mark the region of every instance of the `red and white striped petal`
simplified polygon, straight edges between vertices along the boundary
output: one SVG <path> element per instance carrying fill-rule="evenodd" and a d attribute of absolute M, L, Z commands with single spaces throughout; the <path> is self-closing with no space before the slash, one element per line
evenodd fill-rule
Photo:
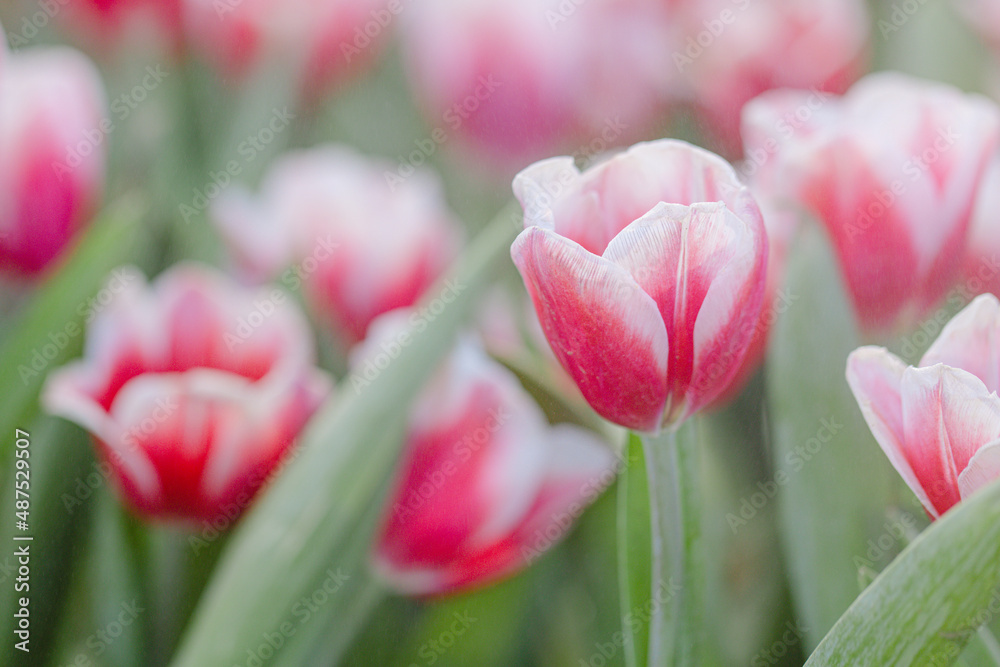
<path fill-rule="evenodd" d="M 614 237 L 604 255 L 605 259 L 625 268 L 657 305 L 667 331 L 670 353 L 667 372 L 668 402 L 663 419 L 664 424 L 680 421 L 710 402 L 727 386 L 743 360 L 762 304 L 768 252 L 761 221 L 745 222 L 719 202 L 685 206 L 662 203 Z"/>
<path fill-rule="evenodd" d="M 1000 302 L 993 294 L 984 294 L 977 297 L 945 326 L 938 337 L 921 359 L 920 366 L 931 366 L 939 363 L 965 370 L 978 377 L 990 392 L 1000 391 Z"/>
<path fill-rule="evenodd" d="M 544 332 L 558 360 L 571 375 L 590 404 L 601 415 L 618 424 L 644 431 L 658 430 L 667 398 L 668 334 L 654 299 L 644 291 L 626 269 L 606 259 L 593 255 L 573 241 L 541 227 L 529 227 L 515 239 L 511 252 L 533 302 Z"/>

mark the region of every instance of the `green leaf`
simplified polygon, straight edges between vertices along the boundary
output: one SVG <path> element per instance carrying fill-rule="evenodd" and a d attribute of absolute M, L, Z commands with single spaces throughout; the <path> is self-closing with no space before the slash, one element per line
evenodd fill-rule
<path fill-rule="evenodd" d="M 618 480 L 618 572 L 620 603 L 625 644 L 626 664 L 630 667 L 646 665 L 649 641 L 649 624 L 645 622 L 635 622 L 635 610 L 645 609 L 652 590 L 650 515 L 650 505 L 646 467 L 641 438 L 635 434 L 629 434 L 625 454 L 628 465 L 624 466 Z"/>
<path fill-rule="evenodd" d="M 822 233 L 812 226 L 804 229 L 790 257 L 785 286 L 789 308 L 778 320 L 773 332 L 767 370 L 773 445 L 773 487 L 756 495 L 765 504 L 776 494 L 782 538 L 797 617 L 805 628 L 806 650 L 813 648 L 859 594 L 858 563 L 869 550 L 868 540 L 883 534 L 887 507 L 893 503 L 892 488 L 897 476 L 870 433 L 845 380 L 846 357 L 861 343 L 833 256 Z M 754 497 L 739 510 L 741 518 L 750 522 L 759 519 L 760 503 Z M 884 563 L 872 563 L 867 566 L 881 567 Z"/>
<path fill-rule="evenodd" d="M 32 300 L 31 304 L 0 348 L 0 387 L 4 388 L 4 399 L 0 404 L 0 434 L 13 433 L 15 428 L 24 428 L 39 411 L 37 398 L 47 373 L 79 354 L 83 344 L 84 320 L 90 309 L 89 301 L 103 288 L 110 272 L 124 263 L 131 262 L 143 240 L 140 223 L 145 210 L 136 199 L 126 197 L 108 209 L 91 225 L 70 256 L 42 286 Z M 5 437 L 0 440 L 0 460 L 7 460 L 14 442 Z"/>
<path fill-rule="evenodd" d="M 373 505 L 378 505 L 401 445 L 400 438 L 373 442 L 373 435 L 400 428 L 409 404 L 437 365 L 500 260 L 507 258 L 515 229 L 513 211 L 504 211 L 467 251 L 447 280 L 428 290 L 424 306 L 446 293 L 455 297 L 445 308 L 425 313 L 426 328 L 411 335 L 411 344 L 367 387 L 346 379 L 332 403 L 321 410 L 303 435 L 298 457 L 242 522 L 228 544 L 173 664 L 196 667 L 244 662 L 275 633 L 292 637 L 310 623 L 326 623 L 303 601 L 325 589 L 327 599 L 343 596 L 357 599 L 369 594 L 366 571 L 353 549 L 367 549 L 365 523 Z M 330 645 L 343 651 L 358 627 L 357 619 L 347 619 L 326 629 L 330 635 L 343 634 L 342 638 L 326 638 Z M 344 601 L 345 608 L 354 608 L 354 602 Z M 336 654 L 326 658 L 335 663 Z"/>
<path fill-rule="evenodd" d="M 995 482 L 947 513 L 916 538 L 875 580 L 853 604 L 822 641 L 807 662 L 807 666 L 838 667 L 937 665 L 952 664 L 980 625 L 995 616 L 1000 592 L 1000 482 Z"/>

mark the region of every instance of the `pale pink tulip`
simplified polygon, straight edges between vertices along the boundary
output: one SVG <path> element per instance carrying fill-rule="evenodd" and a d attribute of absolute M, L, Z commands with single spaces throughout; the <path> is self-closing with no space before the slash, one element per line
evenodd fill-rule
<path fill-rule="evenodd" d="M 741 106 L 764 91 L 779 88 L 811 88 L 832 92 L 843 92 L 863 71 L 869 35 L 869 16 L 862 0 L 699 0 L 680 3 L 677 18 L 682 35 L 672 57 L 674 66 L 687 80 L 695 107 L 700 111 L 701 119 L 727 152 L 738 155 Z"/>
<path fill-rule="evenodd" d="M 0 268 L 26 275 L 37 274 L 61 254 L 77 232 L 89 222 L 101 201 L 105 174 L 105 156 L 108 140 L 106 129 L 106 97 L 100 76 L 91 62 L 77 51 L 60 47 L 20 51 L 6 58 L 0 80 Z"/>
<path fill-rule="evenodd" d="M 231 249 L 239 266 L 252 277 L 268 279 L 281 275 L 281 282 L 293 290 L 303 286 L 314 309 L 351 343 L 362 339 L 371 320 L 388 310 L 413 305 L 455 256 L 463 240 L 462 228 L 447 207 L 438 181 L 431 172 L 419 171 L 397 182 L 386 179 L 390 166 L 361 156 L 345 148 L 327 146 L 284 156 L 270 169 L 257 198 L 233 187 L 217 200 L 211 214 Z"/>
<path fill-rule="evenodd" d="M 152 518 L 210 519 L 223 514 L 231 520 L 250 504 L 252 497 L 290 449 L 297 434 L 330 391 L 330 380 L 314 366 L 314 349 L 309 328 L 287 294 L 273 287 L 252 291 L 239 287 L 220 274 L 193 266 L 176 266 L 148 286 L 136 268 L 117 269 L 106 289 L 115 298 L 95 316 L 88 332 L 84 359 L 52 373 L 42 394 L 47 410 L 83 426 L 94 436 L 101 455 L 110 465 L 121 496 L 139 513 Z"/>
<path fill-rule="evenodd" d="M 508 370 L 490 359 L 475 342 L 463 340 L 412 407 L 400 470 L 387 504 L 374 549 L 375 570 L 401 593 L 415 595 L 443 594 L 486 584 L 526 567 L 561 538 L 588 506 L 615 477 L 615 459 L 607 447 L 588 431 L 569 425 L 549 426 L 540 409 Z"/>
<path fill-rule="evenodd" d="M 972 209 L 1000 131 L 1000 114 L 993 103 L 942 84 L 926 82 L 892 72 L 868 75 L 841 98 L 827 100 L 797 132 L 794 128 L 767 151 L 777 173 L 768 177 L 771 197 L 793 201 L 823 223 L 834 245 L 860 324 L 867 330 L 881 331 L 910 324 L 935 305 L 959 276 Z M 814 93 L 802 90 L 797 106 L 790 91 L 776 91 L 757 98 L 752 104 L 759 107 L 802 108 Z M 758 109 L 746 118 L 776 117 L 777 112 Z"/>
<path fill-rule="evenodd" d="M 1000 155 L 994 155 L 984 177 L 976 203 L 969 233 L 968 247 L 962 279 L 953 290 L 955 296 L 967 302 L 980 293 L 987 292 L 1000 296 Z"/>
<path fill-rule="evenodd" d="M 762 304 L 767 266 L 767 240 L 759 208 L 727 162 L 712 154 L 680 141 L 667 140 L 641 144 L 581 174 L 568 157 L 540 161 L 517 175 L 513 188 L 525 211 L 525 228 L 512 246 L 512 256 L 532 298 L 546 337 L 558 360 L 571 375 L 592 407 L 608 420 L 636 430 L 655 431 L 680 422 L 715 399 L 728 386 L 744 360 Z"/>
<path fill-rule="evenodd" d="M 584 3 L 539 4 L 536 0 L 424 0 L 409 7 L 402 23 L 402 43 L 408 75 L 432 131 L 429 136 L 439 145 L 460 145 L 475 166 L 509 174 L 535 159 L 572 151 L 585 158 L 644 136 L 663 114 L 665 98 L 675 75 L 663 64 L 669 56 L 669 14 L 658 0 L 589 0 Z"/>
<path fill-rule="evenodd" d="M 939 517 L 957 503 L 1000 476 L 1000 368 L 1000 302 L 992 295 L 981 295 L 952 319 L 916 367 L 909 366 L 883 348 L 863 347 L 852 353 L 848 360 L 847 379 L 874 436 L 894 466 L 933 518 Z"/>
<path fill-rule="evenodd" d="M 228 77 L 242 79 L 268 61 L 286 64 L 281 74 L 297 80 L 309 96 L 317 97 L 332 86 L 345 80 L 377 55 L 402 7 L 402 0 L 242 0 L 238 2 L 221 2 L 217 0 L 182 0 L 186 34 L 191 43 Z"/>

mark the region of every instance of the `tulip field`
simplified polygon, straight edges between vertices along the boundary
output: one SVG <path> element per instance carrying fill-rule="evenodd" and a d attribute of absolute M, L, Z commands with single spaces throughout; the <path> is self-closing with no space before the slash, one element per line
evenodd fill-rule
<path fill-rule="evenodd" d="M 791 667 L 1000 667 L 1000 0 L 4 0 L 0 19 L 0 667 Z"/>

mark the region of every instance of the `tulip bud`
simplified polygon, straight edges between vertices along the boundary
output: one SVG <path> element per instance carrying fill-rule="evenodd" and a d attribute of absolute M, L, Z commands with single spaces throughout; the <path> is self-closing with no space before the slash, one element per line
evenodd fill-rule
<path fill-rule="evenodd" d="M 1000 302 L 992 295 L 981 295 L 952 319 L 916 367 L 905 365 L 900 359 L 883 348 L 863 347 L 852 353 L 848 359 L 847 379 L 874 436 L 891 462 L 933 518 L 939 517 L 960 501 L 1000 476 L 1000 399 L 996 396 L 1000 385 Z"/>
<path fill-rule="evenodd" d="M 438 180 L 429 172 L 415 171 L 397 179 L 392 175 L 391 166 L 364 158 L 345 148 L 331 146 L 290 154 L 276 162 L 263 182 L 259 198 L 232 188 L 217 200 L 211 212 L 238 265 L 255 279 L 280 277 L 282 283 L 292 291 L 303 287 L 314 309 L 351 343 L 362 339 L 372 318 L 389 310 L 413 305 L 447 266 L 461 245 L 462 229 L 446 207 Z"/>
<path fill-rule="evenodd" d="M 614 457 L 596 437 L 582 429 L 567 425 L 549 426 L 541 411 L 511 373 L 490 358 L 471 339 L 462 342 L 419 397 L 411 412 L 400 470 L 388 500 L 374 550 L 375 569 L 400 593 L 415 595 L 441 594 L 482 585 L 526 567 L 565 535 L 576 519 L 615 477 Z"/>
<path fill-rule="evenodd" d="M 60 254 L 77 231 L 88 223 L 100 203 L 105 174 L 106 133 L 102 128 L 106 120 L 106 99 L 103 85 L 95 68 L 85 56 L 68 48 L 22 50 L 6 59 L 0 83 L 0 268 L 27 275 L 39 273 Z"/>
<path fill-rule="evenodd" d="M 778 174 L 770 179 L 773 197 L 794 201 L 822 222 L 832 240 L 860 324 L 871 332 L 908 324 L 932 309 L 959 276 L 971 214 L 989 157 L 997 144 L 1000 116 L 994 103 L 941 84 L 928 83 L 891 72 L 867 76 L 841 98 L 826 100 L 801 131 L 788 131 L 772 152 Z M 796 107 L 790 91 L 776 91 L 755 99 L 753 106 L 803 109 L 812 93 L 802 91 Z M 776 117 L 775 111 L 750 110 L 744 120 Z"/>
<path fill-rule="evenodd" d="M 95 309 L 83 359 L 49 375 L 41 400 L 48 411 L 75 422 L 91 432 L 105 461 L 110 464 L 121 495 L 134 510 L 147 517 L 210 520 L 224 514 L 230 522 L 246 507 L 290 449 L 297 434 L 330 391 L 329 379 L 314 367 L 314 351 L 309 329 L 287 294 L 271 286 L 255 292 L 241 288 L 215 272 L 189 265 L 171 268 L 148 287 L 137 269 L 126 267 L 115 272 L 108 284 L 109 304 Z"/>
<path fill-rule="evenodd" d="M 680 141 L 666 140 L 637 145 L 581 175 L 570 158 L 556 158 L 536 163 L 515 177 L 514 190 L 525 211 L 525 229 L 513 243 L 512 256 L 532 298 L 548 342 L 591 406 L 605 418 L 632 429 L 652 432 L 679 423 L 714 400 L 729 385 L 744 360 L 763 301 L 767 261 L 767 240 L 759 208 L 728 163 L 714 155 Z"/>

